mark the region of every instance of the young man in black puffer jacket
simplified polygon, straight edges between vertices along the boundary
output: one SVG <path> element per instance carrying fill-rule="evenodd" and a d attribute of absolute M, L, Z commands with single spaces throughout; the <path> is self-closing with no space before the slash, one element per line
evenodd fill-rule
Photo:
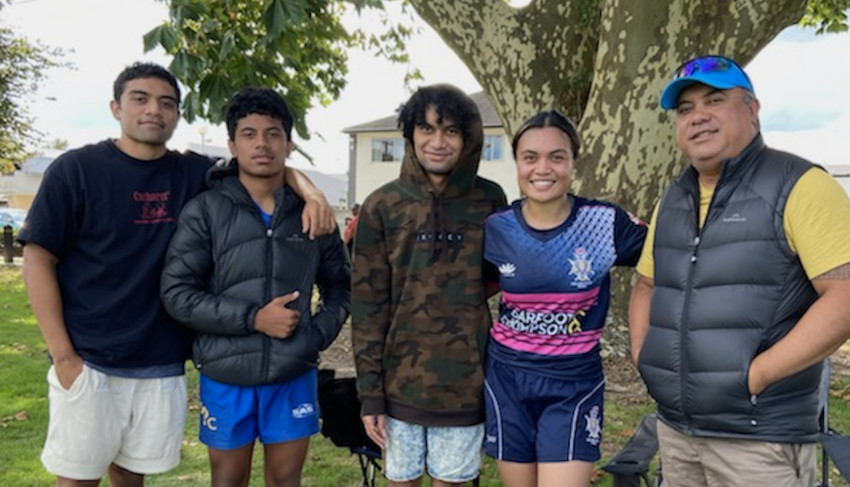
<path fill-rule="evenodd" d="M 318 431 L 317 372 L 318 353 L 332 344 L 349 312 L 350 263 L 338 232 L 311 240 L 302 233 L 301 202 L 284 183 L 285 160 L 294 147 L 291 138 L 293 119 L 283 99 L 271 89 L 246 88 L 233 95 L 227 110 L 229 146 L 234 158 L 227 165 L 213 168 L 208 175 L 209 190 L 188 203 L 179 218 L 178 227 L 167 254 L 161 284 L 163 302 L 170 315 L 199 334 L 193 344 L 193 359 L 200 372 L 201 423 L 200 438 L 209 448 L 213 485 L 247 485 L 254 443 L 258 437 L 265 448 L 265 476 L 268 485 L 298 486 L 310 436 Z M 310 309 L 313 285 L 317 285 L 322 299 L 314 314 Z"/>

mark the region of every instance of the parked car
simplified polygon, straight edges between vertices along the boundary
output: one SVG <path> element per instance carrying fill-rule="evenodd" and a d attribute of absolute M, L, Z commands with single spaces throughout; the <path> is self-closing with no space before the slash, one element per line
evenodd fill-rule
<path fill-rule="evenodd" d="M 11 226 L 16 231 L 20 229 L 23 225 L 26 217 L 26 210 L 15 208 L 0 208 L 0 228 L 3 228 L 7 226 Z"/>

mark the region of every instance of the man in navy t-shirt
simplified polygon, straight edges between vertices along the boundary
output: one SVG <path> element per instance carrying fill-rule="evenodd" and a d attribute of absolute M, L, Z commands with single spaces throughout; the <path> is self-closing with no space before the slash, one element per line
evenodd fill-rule
<path fill-rule="evenodd" d="M 31 303 L 53 362 L 48 374 L 50 417 L 42 461 L 48 471 L 58 476 L 57 485 L 79 486 L 94 485 L 108 472 L 112 487 L 142 487 L 145 474 L 163 472 L 178 465 L 186 410 L 185 360 L 189 357 L 192 334 L 165 314 L 159 299 L 159 280 L 164 256 L 182 207 L 203 188 L 204 176 L 212 160 L 194 153 L 181 154 L 165 148 L 179 120 L 180 89 L 173 75 L 159 65 L 137 63 L 123 70 L 115 81 L 111 111 L 121 126 L 121 136 L 64 153 L 48 168 L 18 239 L 25 245 L 23 274 Z M 296 191 L 308 201 L 303 218 L 313 237 L 333 228 L 332 215 L 323 196 L 302 174 L 287 172 L 288 182 L 296 180 Z"/>

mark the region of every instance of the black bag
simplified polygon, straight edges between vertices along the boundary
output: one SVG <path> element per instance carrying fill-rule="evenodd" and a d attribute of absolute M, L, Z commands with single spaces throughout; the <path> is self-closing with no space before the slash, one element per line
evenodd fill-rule
<path fill-rule="evenodd" d="M 322 418 L 321 433 L 332 441 L 336 446 L 354 449 L 364 449 L 380 453 L 380 449 L 367 435 L 360 417 L 360 402 L 358 397 L 354 378 L 335 378 L 335 371 L 331 369 L 321 369 L 319 373 L 318 395 Z"/>

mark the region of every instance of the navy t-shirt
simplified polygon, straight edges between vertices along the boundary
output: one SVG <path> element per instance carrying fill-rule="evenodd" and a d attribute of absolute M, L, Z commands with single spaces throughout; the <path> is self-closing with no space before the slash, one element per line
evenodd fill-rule
<path fill-rule="evenodd" d="M 602 372 L 599 344 L 610 301 L 610 269 L 616 265 L 635 266 L 647 232 L 646 225 L 614 204 L 574 196 L 571 214 L 565 222 L 553 229 L 541 231 L 530 227 L 522 216 L 522 201 L 516 202 L 509 209 L 490 215 L 485 224 L 485 259 L 498 268 L 502 293 L 498 318 L 492 327 L 488 351 L 493 359 L 541 375 L 568 380 L 595 380 Z"/>
<path fill-rule="evenodd" d="M 112 140 L 102 142 L 67 152 L 55 160 L 47 170 L 18 239 L 25 243 L 33 243 L 45 248 L 58 258 L 57 271 L 65 322 L 74 348 L 87 363 L 109 369 L 140 368 L 180 363 L 190 356 L 191 333 L 168 316 L 159 300 L 159 283 L 165 252 L 176 227 L 177 217 L 183 206 L 204 187 L 204 176 L 211 163 L 207 157 L 170 151 L 160 159 L 149 161 L 137 160 L 120 151 Z"/>

